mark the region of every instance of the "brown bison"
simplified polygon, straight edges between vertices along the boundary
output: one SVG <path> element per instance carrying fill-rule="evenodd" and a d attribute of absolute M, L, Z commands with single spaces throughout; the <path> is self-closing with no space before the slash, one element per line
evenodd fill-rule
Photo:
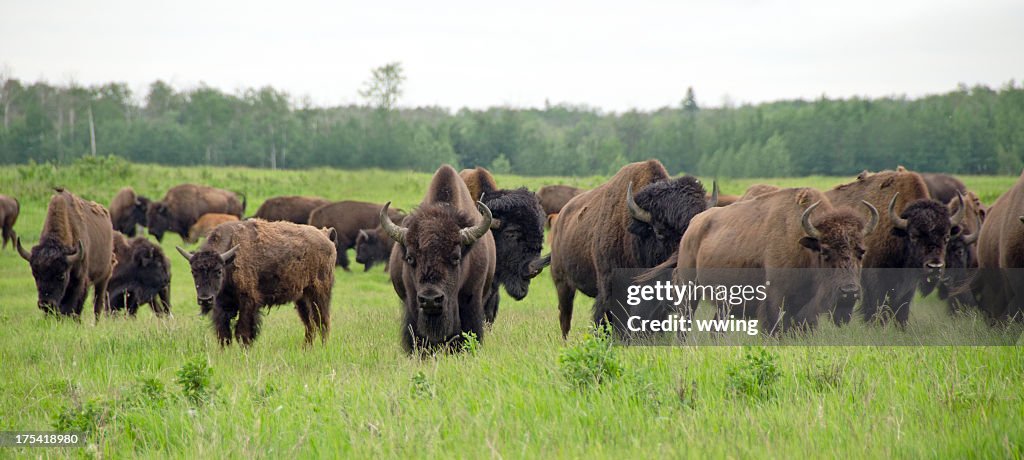
<path fill-rule="evenodd" d="M 479 201 L 482 195 L 496 191 L 498 188 L 492 174 L 486 168 L 480 167 L 472 169 L 464 169 L 459 172 L 459 176 L 466 184 L 470 192 L 471 198 L 475 201 Z"/>
<path fill-rule="evenodd" d="M 29 262 L 36 282 L 38 293 L 38 307 L 47 313 L 56 313 L 80 318 L 89 286 L 94 288 L 94 313 L 97 321 L 101 312 L 108 310 L 106 291 L 113 265 L 112 230 L 109 213 L 104 207 L 96 203 L 84 200 L 59 187 L 50 201 L 39 242 L 30 252 L 22 247 L 20 237 L 16 241 L 16 246 L 22 258 Z"/>
<path fill-rule="evenodd" d="M 229 214 L 241 218 L 245 208 L 245 195 L 240 202 L 235 193 L 224 190 L 206 186 L 190 184 L 184 184 L 173 187 L 169 190 L 161 201 L 151 202 L 147 209 L 147 226 L 151 234 L 161 241 L 165 232 L 170 231 L 179 234 L 183 240 L 187 240 L 190 229 L 202 215 L 209 213 L 218 213 Z"/>
<path fill-rule="evenodd" d="M 383 206 L 379 204 L 357 201 L 341 201 L 318 207 L 311 212 L 309 218 L 309 224 L 317 228 L 332 228 L 337 232 L 336 245 L 337 260 L 336 264 L 346 271 L 350 271 L 347 250 L 353 248 L 359 235 L 360 230 L 378 226 L 378 215 Z M 398 222 L 405 216 L 398 210 L 389 210 L 389 215 L 393 221 Z"/>
<path fill-rule="evenodd" d="M 543 210 L 546 215 L 550 215 L 559 213 L 566 203 L 574 197 L 584 192 L 586 190 L 575 187 L 564 185 L 550 185 L 539 188 L 536 194 Z"/>
<path fill-rule="evenodd" d="M 388 268 L 387 262 L 393 248 L 394 242 L 387 234 L 382 227 L 378 226 L 376 228 L 366 229 L 361 229 L 358 234 L 355 242 L 356 262 L 364 265 L 364 271 L 368 271 L 378 262 L 384 262 L 386 272 Z"/>
<path fill-rule="evenodd" d="M 740 200 L 742 196 L 732 195 L 719 195 L 718 199 L 716 203 L 716 207 L 724 207 L 732 204 Z M 710 201 L 710 194 L 705 197 Z"/>
<path fill-rule="evenodd" d="M 925 183 L 931 197 L 943 203 L 949 203 L 957 199 L 958 194 L 962 195 L 966 195 L 968 191 L 965 185 L 958 179 L 950 175 L 938 173 L 919 173 Z"/>
<path fill-rule="evenodd" d="M 268 199 L 260 206 L 253 217 L 269 221 L 286 221 L 298 224 L 308 224 L 310 213 L 316 208 L 330 203 L 330 201 L 319 197 L 293 196 L 282 196 Z"/>
<path fill-rule="evenodd" d="M 16 222 L 20 212 L 20 204 L 15 198 L 4 195 L 0 195 L 0 237 L 2 237 L 2 248 L 5 249 L 9 241 L 13 242 L 16 236 L 13 227 Z"/>
<path fill-rule="evenodd" d="M 854 207 L 864 200 L 877 208 L 885 207 L 889 210 L 883 215 L 880 225 L 864 239 L 867 249 L 863 262 L 864 273 L 862 284 L 864 293 L 862 309 L 866 322 L 878 318 L 886 320 L 890 313 L 904 327 L 909 316 L 910 304 L 917 286 L 925 278 L 937 278 L 941 276 L 945 263 L 945 250 L 952 231 L 958 227 L 964 215 L 962 201 L 954 214 L 945 205 L 930 198 L 926 185 L 918 174 L 901 169 L 894 171 L 885 171 L 873 174 L 863 173 L 853 182 L 837 186 L 825 193 L 834 206 Z M 837 319 L 842 323 L 848 322 L 850 318 L 841 316 Z"/>
<path fill-rule="evenodd" d="M 186 243 L 192 244 L 196 243 L 199 239 L 207 237 L 215 228 L 223 223 L 236 221 L 240 220 L 237 216 L 229 214 L 213 213 L 208 213 L 202 215 L 192 226 L 189 231 L 188 236 L 185 240 Z"/>
<path fill-rule="evenodd" d="M 286 222 L 268 222 L 258 219 L 230 222 L 217 227 L 197 252 L 191 253 L 179 247 L 178 251 L 189 261 L 202 314 L 212 313 L 211 320 L 222 347 L 232 342 L 232 320 L 237 316 L 233 336 L 244 346 L 250 345 L 259 335 L 263 308 L 293 302 L 305 327 L 305 343 L 309 346 L 318 332 L 322 342 L 326 342 L 330 327 L 330 302 L 334 280 L 333 263 L 335 258 L 334 231 Z"/>
<path fill-rule="evenodd" d="M 771 283 L 757 309 L 747 309 L 739 302 L 728 305 L 728 312 L 719 310 L 720 318 L 730 314 L 741 317 L 756 311 L 760 321 L 771 331 L 777 330 L 784 304 L 786 328 L 802 325 L 816 326 L 818 314 L 832 308 L 850 315 L 860 294 L 861 263 L 865 250 L 863 239 L 878 225 L 879 213 L 875 207 L 866 202 L 868 220 L 847 209 L 835 209 L 822 192 L 806 187 L 779 190 L 743 200 L 728 207 L 709 210 L 694 217 L 680 244 L 673 282 L 679 286 L 692 282 L 703 285 L 766 285 L 768 279 Z"/>
<path fill-rule="evenodd" d="M 979 304 L 992 320 L 1002 320 L 1019 321 L 1024 319 L 1024 172 L 1010 190 L 998 198 L 988 211 L 980 233 L 977 250 L 980 273 L 971 286 Z"/>
<path fill-rule="evenodd" d="M 774 192 L 782 189 L 779 187 L 773 185 L 763 184 L 755 184 L 748 187 L 743 195 L 738 200 L 747 200 L 752 199 L 765 194 Z"/>
<path fill-rule="evenodd" d="M 976 243 L 979 237 L 985 211 L 975 193 L 968 191 L 963 200 L 965 205 L 964 216 L 960 224 L 951 229 L 951 236 L 946 247 L 944 272 L 942 277 L 923 281 L 921 287 L 923 295 L 929 295 L 933 290 L 937 290 L 939 299 L 946 301 L 951 314 L 977 306 L 970 289 L 970 282 L 977 270 L 978 264 Z M 953 209 L 959 208 L 959 200 L 955 200 L 948 205 Z"/>
<path fill-rule="evenodd" d="M 453 168 L 444 164 L 434 175 L 425 197 L 419 207 L 408 216 L 401 225 L 394 224 L 387 213 L 390 202 L 380 211 L 379 222 L 387 234 L 396 241 L 389 260 L 390 277 L 394 288 L 404 305 L 404 316 L 401 329 L 402 345 L 406 351 L 459 347 L 467 333 L 472 333 L 482 342 L 484 333 L 484 301 L 492 285 L 495 269 L 495 248 L 490 229 L 492 218 L 490 210 L 480 202 L 474 203 L 468 188 Z"/>
<path fill-rule="evenodd" d="M 605 184 L 576 196 L 566 204 L 553 228 L 551 272 L 558 293 L 561 329 L 564 338 L 570 330 L 576 290 L 595 298 L 593 317 L 595 323 L 600 324 L 610 320 L 618 332 L 624 332 L 625 312 L 613 312 L 612 283 L 613 271 L 622 268 L 650 268 L 668 259 L 675 251 L 693 216 L 717 204 L 717 184 L 710 200 L 705 199 L 705 189 L 696 178 L 687 175 L 673 180 L 659 161 L 650 160 L 624 166 Z M 634 197 L 633 190 L 639 191 Z"/>
<path fill-rule="evenodd" d="M 170 313 L 170 293 L 171 271 L 170 262 L 158 245 L 143 237 L 138 237 L 129 239 L 119 232 L 114 231 L 113 248 L 116 261 L 107 290 L 112 311 L 125 310 L 134 318 L 140 305 L 149 304 L 156 316 L 164 316 Z"/>
<path fill-rule="evenodd" d="M 130 187 L 124 187 L 118 191 L 111 202 L 109 210 L 110 212 L 113 229 L 129 237 L 135 237 L 137 226 L 146 226 L 146 214 L 150 201 L 147 197 L 136 194 L 134 190 Z"/>

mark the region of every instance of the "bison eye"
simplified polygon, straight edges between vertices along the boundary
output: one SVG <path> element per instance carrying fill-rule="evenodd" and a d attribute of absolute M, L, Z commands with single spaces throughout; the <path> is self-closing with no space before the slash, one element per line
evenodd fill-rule
<path fill-rule="evenodd" d="M 405 262 L 409 265 L 414 267 L 416 265 L 415 262 L 415 258 L 411 255 L 407 255 L 405 258 Z"/>

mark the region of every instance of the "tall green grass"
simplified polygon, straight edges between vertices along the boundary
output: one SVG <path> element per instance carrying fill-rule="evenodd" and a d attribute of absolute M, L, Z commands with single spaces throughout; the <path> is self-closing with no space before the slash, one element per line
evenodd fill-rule
<path fill-rule="evenodd" d="M 538 276 L 524 302 L 504 300 L 497 321 L 475 353 L 409 359 L 399 347 L 400 305 L 383 271 L 338 273 L 332 304 L 332 334 L 326 346 L 302 347 L 302 326 L 290 305 L 269 311 L 262 334 L 251 349 L 219 347 L 206 319 L 199 316 L 188 267 L 172 248 L 181 241 L 170 234 L 162 244 L 173 264 L 172 319 L 160 320 L 145 309 L 137 319 L 84 317 L 81 323 L 44 318 L 35 306 L 35 289 L 28 266 L 11 248 L 0 253 L 0 430 L 87 429 L 89 447 L 70 449 L 0 449 L 0 456 L 23 454 L 35 456 L 280 458 L 285 457 L 605 457 L 644 456 L 693 457 L 1024 457 L 1024 355 L 1019 347 L 823 347 L 825 342 L 867 334 L 898 341 L 901 331 L 859 323 L 840 329 L 825 325 L 816 336 L 784 347 L 603 347 L 588 329 L 590 299 L 578 295 L 573 331 L 566 343 L 560 337 L 555 293 L 549 275 Z M 23 213 L 15 229 L 29 241 L 36 241 L 52 186 L 61 185 L 82 196 L 105 204 L 125 184 L 155 199 L 177 182 L 200 182 L 247 193 L 250 215 L 265 198 L 287 194 L 319 195 L 332 199 L 390 200 L 407 209 L 419 202 L 430 175 L 387 171 L 273 171 L 232 168 L 177 168 L 124 164 L 109 159 L 62 169 L 36 165 L 0 167 L 0 192 L 20 197 Z M 815 177 L 721 182 L 723 193 L 739 194 L 752 182 L 827 188 L 847 178 Z M 592 188 L 604 179 L 498 177 L 499 186 L 508 187 L 566 183 Z M 989 203 L 1015 180 L 1008 177 L 965 177 L 965 181 Z M 928 326 L 932 318 L 945 318 L 944 305 L 931 298 L 915 303 L 910 325 Z M 950 320 L 950 334 L 999 334 L 969 317 Z M 616 371 L 583 386 L 574 377 L 595 360 Z"/>

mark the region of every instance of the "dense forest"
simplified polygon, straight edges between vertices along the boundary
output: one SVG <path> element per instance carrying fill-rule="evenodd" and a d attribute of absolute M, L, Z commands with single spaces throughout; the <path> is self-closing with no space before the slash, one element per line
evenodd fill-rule
<path fill-rule="evenodd" d="M 906 97 L 798 100 L 732 107 L 701 108 L 691 88 L 681 95 L 679 105 L 650 112 L 609 113 L 585 106 L 549 105 L 541 109 L 506 108 L 452 111 L 441 107 L 398 108 L 403 80 L 400 63 L 377 68 L 361 92 L 367 104 L 323 108 L 270 87 L 228 93 L 205 85 L 180 91 L 161 80 L 151 83 L 145 95 L 133 94 L 126 83 L 110 83 L 99 86 L 60 85 L 3 78 L 1 99 L 3 122 L 0 132 L 0 163 L 51 162 L 61 164 L 85 155 L 116 155 L 132 161 L 173 165 L 238 165 L 275 168 L 339 167 L 432 170 L 442 162 L 464 167 L 485 166 L 496 172 L 529 175 L 586 175 L 611 173 L 626 162 L 654 157 L 662 160 L 671 171 L 728 177 L 764 177 L 818 174 L 843 175 L 904 165 L 922 171 L 942 171 L 970 174 L 1018 174 L 1024 164 L 1024 88 L 1012 81 L 997 89 L 961 86 L 947 93 L 912 99 Z"/>

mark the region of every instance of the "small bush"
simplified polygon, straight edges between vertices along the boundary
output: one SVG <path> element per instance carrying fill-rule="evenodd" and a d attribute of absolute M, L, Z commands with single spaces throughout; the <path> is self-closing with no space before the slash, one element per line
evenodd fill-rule
<path fill-rule="evenodd" d="M 589 330 L 578 343 L 563 350 L 558 359 L 562 374 L 567 381 L 578 389 L 585 389 L 598 386 L 607 381 L 621 376 L 624 369 L 618 358 L 610 325 L 606 325 Z"/>
<path fill-rule="evenodd" d="M 423 372 L 419 370 L 411 379 L 411 394 L 414 399 L 433 399 L 436 395 L 436 391 L 433 384 L 429 381 Z"/>
<path fill-rule="evenodd" d="M 479 351 L 481 345 L 478 339 L 476 334 L 470 331 L 461 333 L 463 340 L 461 344 L 461 351 L 467 354 L 474 355 Z"/>
<path fill-rule="evenodd" d="M 845 365 L 834 362 L 818 362 L 807 371 L 806 377 L 816 391 L 832 391 L 840 388 L 843 384 L 845 371 Z"/>
<path fill-rule="evenodd" d="M 782 375 L 775 362 L 776 356 L 763 348 L 753 349 L 748 347 L 743 362 L 730 364 L 727 369 L 727 384 L 730 391 L 735 394 L 755 399 L 764 400 L 773 398 L 777 392 L 776 386 Z"/>
<path fill-rule="evenodd" d="M 197 356 L 183 365 L 177 372 L 177 378 L 176 382 L 181 386 L 182 394 L 193 404 L 198 405 L 209 401 L 212 395 L 214 390 L 211 383 L 212 377 L 212 369 L 209 365 L 206 358 L 202 356 Z"/>
<path fill-rule="evenodd" d="M 130 392 L 125 402 L 131 406 L 159 407 L 164 404 L 167 398 L 166 389 L 164 383 L 155 378 L 140 378 Z"/>
<path fill-rule="evenodd" d="M 90 401 L 83 404 L 66 407 L 60 410 L 55 416 L 53 424 L 54 430 L 66 432 L 73 431 L 88 433 L 94 433 L 101 427 L 106 415 L 107 409 L 100 401 Z"/>
<path fill-rule="evenodd" d="M 680 403 L 683 407 L 691 409 L 695 408 L 696 406 L 698 395 L 698 389 L 696 381 L 688 381 L 690 382 L 681 381 L 677 390 L 677 395 Z"/>

